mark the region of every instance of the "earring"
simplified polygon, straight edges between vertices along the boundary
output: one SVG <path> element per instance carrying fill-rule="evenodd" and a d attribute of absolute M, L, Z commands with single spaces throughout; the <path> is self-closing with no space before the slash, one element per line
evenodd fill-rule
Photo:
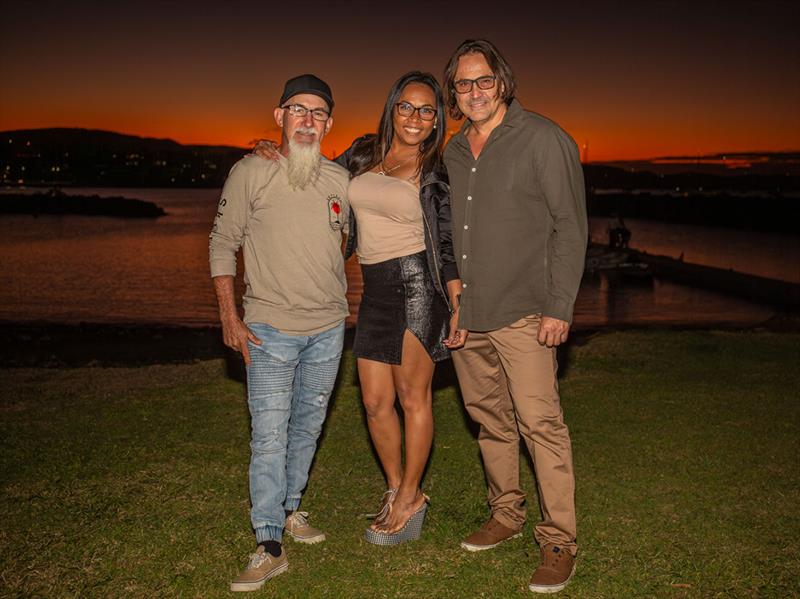
<path fill-rule="evenodd" d="M 435 123 L 434 122 L 433 129 L 436 129 L 437 128 L 437 124 Z"/>

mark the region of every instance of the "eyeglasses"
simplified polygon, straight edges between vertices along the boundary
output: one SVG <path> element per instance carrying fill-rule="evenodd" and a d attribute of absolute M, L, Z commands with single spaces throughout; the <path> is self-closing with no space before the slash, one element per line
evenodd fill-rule
<path fill-rule="evenodd" d="M 399 115 L 405 117 L 410 117 L 417 111 L 421 120 L 430 121 L 436 118 L 437 110 L 429 106 L 425 105 L 420 107 L 416 107 L 408 102 L 403 101 L 395 104 L 395 107 Z"/>
<path fill-rule="evenodd" d="M 487 76 L 489 75 L 473 79 L 462 79 L 454 82 L 454 88 L 456 92 L 462 94 L 471 92 L 473 88 L 473 84 L 477 84 L 478 88 L 482 90 L 487 90 L 495 87 L 496 77 L 495 75 Z"/>
<path fill-rule="evenodd" d="M 319 108 L 312 109 L 301 104 L 291 104 L 280 107 L 284 109 L 288 109 L 290 115 L 300 118 L 305 118 L 308 113 L 310 112 L 313 119 L 317 121 L 327 121 L 330 116 L 329 112 L 323 109 Z"/>

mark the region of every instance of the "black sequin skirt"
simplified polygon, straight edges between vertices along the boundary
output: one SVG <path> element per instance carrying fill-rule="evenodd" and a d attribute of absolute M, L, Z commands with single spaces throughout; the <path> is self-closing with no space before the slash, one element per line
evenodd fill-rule
<path fill-rule="evenodd" d="M 444 300 L 434 287 L 424 251 L 415 254 L 369 265 L 362 265 L 364 289 L 357 322 L 353 352 L 356 357 L 392 364 L 401 364 L 403 337 L 406 329 L 410 330 L 419 340 L 434 362 L 449 358 L 449 351 L 442 343 L 447 336 L 449 321 L 449 310 Z"/>

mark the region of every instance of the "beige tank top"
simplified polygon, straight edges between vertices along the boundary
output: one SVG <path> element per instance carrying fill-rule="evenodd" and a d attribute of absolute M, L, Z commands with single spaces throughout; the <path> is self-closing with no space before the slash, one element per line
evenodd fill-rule
<path fill-rule="evenodd" d="M 348 191 L 349 200 L 355 214 L 357 223 L 357 254 L 361 264 L 373 264 L 391 259 L 410 255 L 425 250 L 423 215 L 419 198 L 419 189 L 411 182 L 393 177 L 367 172 L 352 179 Z"/>

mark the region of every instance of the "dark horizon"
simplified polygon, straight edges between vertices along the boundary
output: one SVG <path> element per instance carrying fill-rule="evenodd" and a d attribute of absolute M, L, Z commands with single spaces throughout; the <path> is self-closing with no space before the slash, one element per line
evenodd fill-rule
<path fill-rule="evenodd" d="M 582 164 L 615 166 L 620 165 L 650 164 L 656 169 L 659 165 L 676 164 L 705 164 L 730 165 L 725 169 L 732 173 L 743 170 L 755 163 L 763 163 L 775 159 L 781 166 L 776 168 L 783 169 L 787 165 L 791 165 L 788 172 L 775 170 L 774 174 L 800 175 L 800 149 L 788 149 L 786 150 L 749 150 L 729 152 L 723 150 L 703 154 L 689 155 L 691 154 L 653 156 L 634 159 L 582 160 Z M 121 131 L 76 127 L 39 127 L 41 128 L 6 130 L 0 131 L 0 139 L 11 145 L 13 138 L 23 138 L 28 135 L 56 135 L 61 132 L 66 135 L 89 134 L 108 135 L 141 140 L 143 142 L 156 142 L 170 144 L 184 148 L 249 151 L 252 146 L 242 146 L 219 144 L 185 144 L 167 136 L 144 136 Z M 779 159 L 786 157 L 785 162 Z M 336 154 L 329 154 L 331 158 Z"/>

